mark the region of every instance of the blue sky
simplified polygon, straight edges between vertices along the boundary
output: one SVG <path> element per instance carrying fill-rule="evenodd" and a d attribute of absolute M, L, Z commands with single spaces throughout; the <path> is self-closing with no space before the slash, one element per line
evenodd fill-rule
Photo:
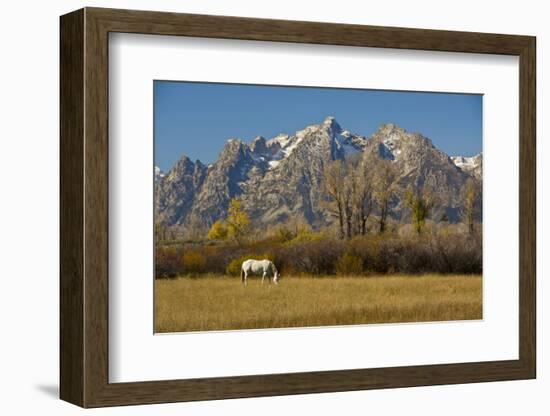
<path fill-rule="evenodd" d="M 270 138 L 280 133 L 292 133 L 308 125 L 322 122 L 326 116 L 333 115 L 343 128 L 360 135 L 369 136 L 382 124 L 391 122 L 411 132 L 419 132 L 431 139 L 436 146 L 450 155 L 472 156 L 482 151 L 482 95 L 406 92 L 370 90 L 269 86 L 230 84 L 154 81 L 154 116 L 155 164 L 167 172 L 184 153 L 193 160 L 198 159 L 207 164 L 216 160 L 227 139 L 234 138 L 250 141 L 259 135 Z"/>

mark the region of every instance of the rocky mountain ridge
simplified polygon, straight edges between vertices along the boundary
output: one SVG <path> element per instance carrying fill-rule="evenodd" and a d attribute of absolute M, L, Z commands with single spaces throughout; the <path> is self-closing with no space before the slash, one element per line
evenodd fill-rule
<path fill-rule="evenodd" d="M 392 202 L 390 216 L 399 221 L 403 216 L 403 205 L 400 196 L 407 187 L 428 188 L 437 191 L 439 203 L 432 216 L 438 219 L 444 211 L 451 220 L 457 220 L 460 208 L 460 190 L 469 177 L 481 182 L 482 154 L 470 158 L 462 157 L 451 157 L 435 147 L 429 139 L 418 133 L 411 133 L 393 124 L 384 124 L 369 138 L 355 134 L 343 129 L 333 117 L 327 117 L 322 123 L 310 125 L 292 134 L 280 134 L 270 140 L 258 135 L 250 144 L 236 138 L 228 140 L 216 161 L 208 167 L 198 161 L 192 162 L 185 154 L 166 174 L 155 168 L 155 205 L 156 221 L 168 226 L 177 225 L 196 225 L 207 227 L 217 220 L 225 218 L 230 199 L 234 197 L 240 198 L 246 211 L 257 224 L 264 226 L 276 224 L 291 218 L 302 218 L 314 227 L 326 225 L 332 221 L 323 207 L 324 194 L 322 189 L 323 171 L 328 162 L 336 160 L 346 160 L 351 157 L 362 158 L 376 158 L 390 161 L 397 173 L 395 197 Z"/>

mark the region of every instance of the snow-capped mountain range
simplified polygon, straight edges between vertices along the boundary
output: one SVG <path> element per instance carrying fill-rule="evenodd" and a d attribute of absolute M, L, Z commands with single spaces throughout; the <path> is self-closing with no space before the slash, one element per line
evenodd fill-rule
<path fill-rule="evenodd" d="M 427 186 L 436 190 L 442 203 L 433 214 L 434 219 L 444 211 L 451 220 L 457 220 L 460 207 L 460 189 L 469 177 L 481 182 L 482 162 L 481 154 L 473 157 L 449 156 L 435 147 L 431 141 L 420 134 L 410 133 L 393 124 L 384 124 L 369 138 L 354 134 L 342 128 L 333 117 L 327 117 L 322 123 L 310 125 L 292 134 L 280 134 L 270 139 L 259 136 L 249 143 L 236 139 L 228 139 L 217 161 L 207 167 L 198 160 L 193 162 L 185 155 L 165 174 L 155 166 L 155 200 L 156 220 L 166 225 L 193 225 L 208 226 L 217 220 L 225 218 L 230 199 L 239 195 L 252 219 L 263 225 L 275 224 L 293 217 L 301 217 L 314 226 L 325 225 L 331 221 L 322 205 L 323 196 L 321 186 L 324 166 L 331 160 L 343 160 L 353 155 L 366 159 L 370 156 L 390 160 L 398 174 L 397 187 L 404 189 L 410 185 L 420 187 Z M 397 220 L 401 219 L 403 207 L 397 195 L 392 202 L 390 215 Z"/>

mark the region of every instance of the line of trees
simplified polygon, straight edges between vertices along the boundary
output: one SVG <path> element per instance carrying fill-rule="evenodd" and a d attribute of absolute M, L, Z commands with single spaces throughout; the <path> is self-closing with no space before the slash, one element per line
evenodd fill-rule
<path fill-rule="evenodd" d="M 367 222 L 376 209 L 379 215 L 376 220 L 378 232 L 382 233 L 386 231 L 391 201 L 395 193 L 397 175 L 394 167 L 390 161 L 376 158 L 364 159 L 352 157 L 345 161 L 338 160 L 330 162 L 326 165 L 323 176 L 323 189 L 327 197 L 326 206 L 329 213 L 337 220 L 339 227 L 339 237 L 349 239 L 358 235 L 365 235 L 367 231 Z"/>
<path fill-rule="evenodd" d="M 438 201 L 433 190 L 409 187 L 404 194 L 399 194 L 398 176 L 392 161 L 371 157 L 370 159 L 350 158 L 344 161 L 336 160 L 328 163 L 324 169 L 323 178 L 323 190 L 326 198 L 325 203 L 327 211 L 336 220 L 340 239 L 350 239 L 356 236 L 367 234 L 367 222 L 372 214 L 376 213 L 375 228 L 378 233 L 382 234 L 387 230 L 388 218 L 392 202 L 397 198 L 401 198 L 404 207 L 409 210 L 413 228 L 417 234 L 421 234 L 425 227 L 426 222 Z M 462 220 L 467 225 L 470 236 L 475 233 L 475 220 L 481 211 L 481 193 L 480 184 L 470 177 L 461 189 L 460 195 Z M 445 213 L 440 221 L 449 221 Z"/>

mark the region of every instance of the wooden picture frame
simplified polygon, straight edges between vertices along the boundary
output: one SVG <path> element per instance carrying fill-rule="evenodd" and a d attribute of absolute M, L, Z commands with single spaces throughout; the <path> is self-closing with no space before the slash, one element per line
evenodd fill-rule
<path fill-rule="evenodd" d="M 535 109 L 536 41 L 534 37 L 509 35 L 428 30 L 215 16 L 91 8 L 86 8 L 62 16 L 60 20 L 60 61 L 61 71 L 60 112 L 61 158 L 60 327 L 60 395 L 62 399 L 83 407 L 92 407 L 343 391 L 508 380 L 530 379 L 536 376 L 535 276 L 536 226 Z M 108 377 L 108 222 L 108 36 L 110 32 L 305 43 L 456 52 L 511 55 L 519 56 L 520 184 L 519 262 L 519 359 L 514 360 L 297 373 L 122 383 L 110 383 Z"/>

